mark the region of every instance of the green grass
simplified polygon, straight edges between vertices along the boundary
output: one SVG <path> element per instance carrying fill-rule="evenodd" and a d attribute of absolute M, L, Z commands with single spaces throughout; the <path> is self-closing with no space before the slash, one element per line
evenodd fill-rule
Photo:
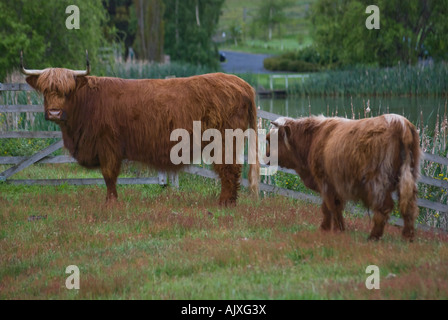
<path fill-rule="evenodd" d="M 220 187 L 219 183 L 182 173 L 179 190 L 154 186 L 118 186 L 120 201 L 114 206 L 104 206 L 105 186 L 89 186 L 83 187 L 63 186 L 53 187 L 0 185 L 0 299 L 343 299 L 347 298 L 360 299 L 448 299 L 448 237 L 420 232 L 414 244 L 402 241 L 399 228 L 388 226 L 383 241 L 369 244 L 366 240 L 371 226 L 370 220 L 347 216 L 347 232 L 342 234 L 322 233 L 318 229 L 321 217 L 317 206 L 274 196 L 267 196 L 256 202 L 243 190 L 236 208 L 221 208 L 216 205 Z M 364 269 L 371 264 L 379 265 L 381 274 L 381 290 L 368 291 L 364 285 L 367 276 Z M 96 175 L 71 165 L 55 165 L 41 171 L 40 176 L 60 176 L 62 172 L 73 171 L 78 177 Z M 80 290 L 69 291 L 65 287 L 67 265 L 77 265 L 80 270 Z M 29 219 L 33 216 L 43 219 Z"/>
<path fill-rule="evenodd" d="M 220 45 L 220 50 L 225 50 L 243 52 L 257 54 L 279 55 L 289 51 L 295 51 L 307 46 L 308 46 L 312 43 L 312 39 L 308 36 L 304 36 L 303 40 L 299 41 L 297 37 L 293 36 L 289 36 L 281 39 L 264 40 L 258 39 L 250 39 L 236 45 L 234 43 L 230 42 Z"/>
<path fill-rule="evenodd" d="M 220 17 L 218 29 L 219 33 L 226 32 L 227 36 L 225 42 L 220 45 L 220 49 L 263 54 L 280 54 L 290 50 L 296 50 L 311 44 L 312 40 L 309 33 L 310 27 L 310 21 L 306 19 L 307 10 L 314 0 L 306 0 L 294 1 L 285 11 L 286 17 L 285 21 L 281 24 L 281 34 L 277 27 L 273 31 L 273 39 L 267 40 L 267 31 L 260 28 L 252 26 L 254 19 L 258 17 L 258 8 L 264 3 L 261 0 L 249 1 L 226 0 Z M 240 40 L 236 46 L 231 36 L 230 30 L 235 26 L 239 27 L 242 32 Z M 244 9 L 246 13 L 244 16 Z"/>
<path fill-rule="evenodd" d="M 220 17 L 218 30 L 228 30 L 232 25 L 236 24 L 242 26 L 250 24 L 253 19 L 257 17 L 258 9 L 263 3 L 263 0 L 226 0 L 222 10 L 222 14 Z M 309 21 L 305 20 L 307 8 L 315 1 L 311 0 L 300 0 L 295 2 L 285 11 L 287 19 L 284 24 L 284 33 L 288 35 L 292 34 L 296 35 L 302 33 L 307 33 L 307 29 L 309 28 Z M 246 19 L 244 22 L 244 9 L 246 9 Z"/>

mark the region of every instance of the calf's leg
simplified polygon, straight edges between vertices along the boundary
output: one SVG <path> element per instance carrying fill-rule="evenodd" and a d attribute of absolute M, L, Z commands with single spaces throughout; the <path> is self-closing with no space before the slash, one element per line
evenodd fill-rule
<path fill-rule="evenodd" d="M 334 202 L 334 206 L 333 223 L 333 231 L 345 231 L 345 224 L 343 216 L 343 210 L 345 205 L 343 202 L 336 198 Z"/>
<path fill-rule="evenodd" d="M 400 209 L 401 214 L 404 221 L 404 227 L 402 233 L 402 235 L 406 240 L 413 241 L 415 236 L 415 220 L 419 214 L 419 210 L 417 204 L 417 190 L 415 187 L 414 194 L 411 200 L 407 203 L 405 205 L 401 204 Z"/>
<path fill-rule="evenodd" d="M 329 231 L 332 227 L 333 223 L 333 231 L 345 231 L 345 224 L 342 212 L 344 207 L 345 203 L 339 199 L 331 189 L 331 187 L 326 186 L 327 193 L 322 196 L 323 200 L 322 208 L 322 212 L 324 216 L 324 218 L 321 225 L 321 229 L 325 231 Z"/>
<path fill-rule="evenodd" d="M 320 229 L 324 231 L 328 231 L 331 230 L 332 218 L 332 213 L 328 208 L 325 202 L 326 201 L 324 201 L 321 208 L 323 215 L 323 220 L 320 226 Z"/>
<path fill-rule="evenodd" d="M 380 239 L 384 232 L 384 228 L 387 222 L 389 217 L 389 213 L 393 210 L 394 206 L 394 202 L 392 198 L 391 193 L 388 193 L 385 197 L 384 203 L 376 208 L 372 208 L 374 212 L 374 216 L 373 219 L 374 225 L 369 236 L 368 240 L 372 240 L 376 241 Z"/>

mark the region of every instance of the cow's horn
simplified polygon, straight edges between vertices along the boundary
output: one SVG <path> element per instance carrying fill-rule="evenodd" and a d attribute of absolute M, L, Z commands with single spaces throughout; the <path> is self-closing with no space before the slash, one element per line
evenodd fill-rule
<path fill-rule="evenodd" d="M 42 74 L 43 72 L 43 70 L 28 70 L 24 68 L 23 59 L 23 51 L 21 51 L 20 56 L 20 68 L 22 73 L 29 76 L 35 75 L 38 76 Z"/>
<path fill-rule="evenodd" d="M 86 70 L 78 71 L 80 70 L 74 71 L 73 71 L 76 76 L 86 76 L 90 74 L 90 64 L 88 56 L 88 52 L 86 49 Z"/>

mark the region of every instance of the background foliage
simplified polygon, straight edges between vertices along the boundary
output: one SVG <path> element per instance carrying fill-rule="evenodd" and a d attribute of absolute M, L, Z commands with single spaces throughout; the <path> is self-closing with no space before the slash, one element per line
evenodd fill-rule
<path fill-rule="evenodd" d="M 366 8 L 373 3 L 367 0 L 317 0 L 310 6 L 309 19 L 311 23 L 311 35 L 313 42 L 310 49 L 306 48 L 297 51 L 293 54 L 289 53 L 270 59 L 264 66 L 270 70 L 283 71 L 296 71 L 306 72 L 315 71 L 319 66 L 330 69 L 364 65 L 384 67 L 395 66 L 399 63 L 412 65 L 423 60 L 432 60 L 439 61 L 448 59 L 448 10 L 448 0 L 435 1 L 431 0 L 416 0 L 412 1 L 390 0 L 380 0 L 375 3 L 380 9 L 380 29 L 367 30 L 365 23 L 370 14 L 366 12 Z M 304 63 L 292 62 L 296 60 L 315 64 L 314 67 Z"/>
<path fill-rule="evenodd" d="M 89 50 L 89 55 L 92 65 L 96 63 L 98 50 L 105 42 L 103 34 L 109 31 L 103 28 L 106 18 L 106 12 L 100 0 L 85 1 L 75 0 L 25 0 L 21 1 L 9 0 L 1 0 L 0 5 L 0 79 L 5 78 L 6 74 L 19 66 L 20 58 L 20 50 L 24 51 L 26 66 L 30 68 L 45 68 L 51 66 L 55 66 L 71 68 L 85 68 L 85 50 Z M 77 5 L 80 10 L 80 29 L 67 30 L 65 24 L 68 15 L 64 12 L 69 5 Z"/>
<path fill-rule="evenodd" d="M 0 82 L 20 64 L 20 50 L 24 51 L 26 68 L 62 67 L 79 69 L 85 66 L 84 56 L 86 48 L 97 75 L 107 72 L 100 69 L 98 62 L 103 59 L 104 48 L 113 48 L 114 54 L 113 59 L 127 58 L 131 47 L 135 53 L 135 58 L 150 61 L 163 62 L 165 52 L 169 54 L 172 60 L 181 61 L 217 69 L 219 64 L 217 48 L 211 37 L 215 34 L 224 0 L 102 0 L 81 1 L 77 0 L 1 0 L 0 5 Z M 66 19 L 70 16 L 64 12 L 69 5 L 78 5 L 80 12 L 80 29 L 68 30 L 65 25 Z"/>
<path fill-rule="evenodd" d="M 313 37 L 317 50 L 322 57 L 329 57 L 329 64 L 345 65 L 366 64 L 385 66 L 395 66 L 399 61 L 412 64 L 421 59 L 430 57 L 439 60 L 448 58 L 448 40 L 446 36 L 448 32 L 448 1 L 418 0 L 412 1 L 390 0 L 379 0 L 375 3 L 380 9 L 380 30 L 370 30 L 365 27 L 365 22 L 369 14 L 365 13 L 366 7 L 370 5 L 372 1 L 364 0 L 318 0 L 311 8 L 311 19 L 313 27 Z"/>
<path fill-rule="evenodd" d="M 172 60 L 177 60 L 187 62 L 193 64 L 200 64 L 217 68 L 219 64 L 217 47 L 214 43 L 212 39 L 217 27 L 221 10 L 224 0 L 210 0 L 206 1 L 198 0 L 164 0 L 166 5 L 165 18 L 166 23 L 165 50 Z"/>

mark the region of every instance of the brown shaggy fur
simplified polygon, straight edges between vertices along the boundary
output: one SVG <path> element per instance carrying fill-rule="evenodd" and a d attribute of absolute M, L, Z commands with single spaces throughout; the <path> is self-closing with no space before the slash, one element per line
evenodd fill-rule
<path fill-rule="evenodd" d="M 347 201 L 362 201 L 364 205 L 374 210 L 373 227 L 369 239 L 378 240 L 383 234 L 385 225 L 394 206 L 392 193 L 398 189 L 400 211 L 404 221 L 403 236 L 411 241 L 414 237 L 414 223 L 418 214 L 416 182 L 419 176 L 421 151 L 419 145 L 419 137 L 415 127 L 406 119 L 397 115 L 384 115 L 379 117 L 356 120 L 349 120 L 342 118 L 327 118 L 322 116 L 298 119 L 283 118 L 276 120 L 279 124 L 278 139 L 279 143 L 278 152 L 279 165 L 296 170 L 307 187 L 320 193 L 323 199 L 322 212 L 324 216 L 320 229 L 327 230 L 333 229 L 343 231 L 345 227 L 342 211 Z"/>
<path fill-rule="evenodd" d="M 122 160 L 127 159 L 144 163 L 158 169 L 170 171 L 180 170 L 181 165 L 175 166 L 170 159 L 170 149 L 179 142 L 170 141 L 170 135 L 173 130 L 183 128 L 193 134 L 193 121 L 202 121 L 202 131 L 212 128 L 220 130 L 224 141 L 225 129 L 240 129 L 245 130 L 250 127 L 256 130 L 256 108 L 253 88 L 243 80 L 235 76 L 218 73 L 191 77 L 162 80 L 129 80 L 105 77 L 75 77 L 71 71 L 66 69 L 51 68 L 46 70 L 41 76 L 29 76 L 26 81 L 34 88 L 44 94 L 45 115 L 49 118 L 50 112 L 61 112 L 62 117 L 54 121 L 60 125 L 63 136 L 64 145 L 81 165 L 88 168 L 100 167 L 107 186 L 107 200 L 117 199 L 116 183 Z M 235 204 L 239 187 L 242 165 L 235 164 L 229 165 L 223 164 L 214 166 L 221 180 L 220 204 L 224 205 Z M 251 190 L 258 195 L 259 164 L 257 156 L 257 164 L 251 165 L 249 177 Z M 223 140 L 223 151 L 226 146 Z"/>

